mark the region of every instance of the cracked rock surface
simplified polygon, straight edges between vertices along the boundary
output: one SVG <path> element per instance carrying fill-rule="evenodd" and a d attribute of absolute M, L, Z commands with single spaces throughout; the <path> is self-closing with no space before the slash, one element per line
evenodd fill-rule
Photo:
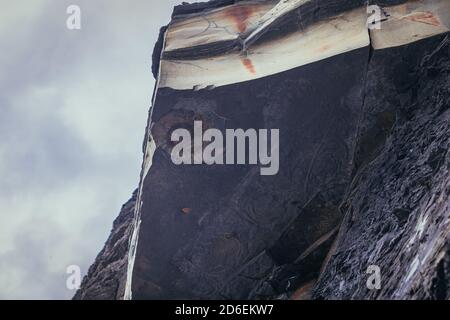
<path fill-rule="evenodd" d="M 445 35 L 398 48 L 375 52 L 369 64 L 364 109 L 354 178 L 342 206 L 345 216 L 333 255 L 314 291 L 314 298 L 331 299 L 448 299 L 450 279 L 450 241 L 450 81 L 449 36 Z M 367 267 L 375 264 L 381 268 L 381 290 L 369 291 L 366 285 Z"/>

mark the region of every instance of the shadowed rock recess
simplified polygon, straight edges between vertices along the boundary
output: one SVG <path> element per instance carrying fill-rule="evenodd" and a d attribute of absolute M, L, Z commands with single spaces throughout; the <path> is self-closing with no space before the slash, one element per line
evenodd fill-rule
<path fill-rule="evenodd" d="M 367 28 L 367 1 L 333 0 L 234 1 L 216 0 L 205 3 L 187 4 L 176 7 L 169 25 L 162 28 L 153 56 L 153 72 L 157 80 L 144 143 L 144 157 L 139 188 L 120 213 L 109 239 L 85 278 L 74 299 L 450 299 L 450 56 L 450 2 L 446 0 L 370 1 L 379 6 L 372 18 L 381 28 Z M 279 173 L 271 176 L 260 175 L 260 165 L 175 165 L 171 159 L 171 133 L 178 128 L 192 129 L 197 120 L 203 121 L 204 129 L 279 129 Z M 380 289 L 372 289 L 367 285 L 372 265 L 380 269 Z"/>

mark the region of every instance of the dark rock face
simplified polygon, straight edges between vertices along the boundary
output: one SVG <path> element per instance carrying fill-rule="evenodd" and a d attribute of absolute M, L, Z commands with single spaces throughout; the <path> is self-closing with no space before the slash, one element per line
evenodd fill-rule
<path fill-rule="evenodd" d="M 129 241 L 132 231 L 132 222 L 134 215 L 135 204 L 137 192 L 137 189 L 133 194 L 132 198 L 123 206 L 118 216 L 114 222 L 112 231 L 102 250 L 98 255 L 94 263 L 90 268 L 73 300 L 110 300 L 123 299 L 126 280 L 129 245 Z"/>
<path fill-rule="evenodd" d="M 450 180 L 450 78 L 449 39 L 447 34 L 404 46 L 374 52 L 370 62 L 366 86 L 366 95 L 354 178 L 342 207 L 345 217 L 335 251 L 314 292 L 314 298 L 332 299 L 448 299 L 450 294 L 449 288 Z M 381 290 L 367 290 L 367 267 L 375 264 L 381 268 Z"/>
<path fill-rule="evenodd" d="M 140 233 L 133 276 L 133 299 L 188 298 L 217 299 L 224 298 L 254 298 L 273 295 L 277 291 L 255 290 L 278 266 L 291 264 L 321 237 L 337 227 L 341 218 L 338 207 L 351 173 L 351 160 L 362 101 L 364 72 L 369 52 L 367 47 L 325 61 L 254 81 L 203 91 L 160 89 L 152 116 L 152 134 L 157 144 L 152 165 L 143 183 Z M 252 128 L 265 129 L 280 128 L 280 171 L 276 176 L 266 177 L 260 175 L 259 167 L 247 165 L 177 166 L 172 163 L 169 148 L 164 144 L 170 140 L 171 128 L 181 121 L 189 128 L 195 119 L 204 119 L 208 126 L 216 128 Z M 288 281 L 289 271 L 276 275 L 276 281 Z M 328 95 L 321 94 L 325 87 Z"/>

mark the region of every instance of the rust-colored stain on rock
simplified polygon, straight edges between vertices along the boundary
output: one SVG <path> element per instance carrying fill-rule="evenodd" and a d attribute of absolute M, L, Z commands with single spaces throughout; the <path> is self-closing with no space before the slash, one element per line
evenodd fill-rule
<path fill-rule="evenodd" d="M 311 294 L 313 289 L 315 285 L 317 280 L 316 279 L 302 285 L 301 287 L 297 289 L 291 297 L 291 300 L 311 300 Z"/>
<path fill-rule="evenodd" d="M 242 33 L 246 31 L 247 27 L 247 21 L 253 12 L 253 8 L 250 6 L 244 6 L 240 5 L 242 6 L 234 6 L 229 8 L 225 13 L 226 16 L 233 20 L 239 33 Z"/>
<path fill-rule="evenodd" d="M 183 214 L 190 214 L 192 211 L 192 209 L 190 208 L 184 208 L 181 210 Z"/>
<path fill-rule="evenodd" d="M 328 44 L 326 44 L 324 45 L 319 48 L 319 52 L 324 52 L 332 48 L 332 46 Z"/>
<path fill-rule="evenodd" d="M 436 16 L 434 16 L 432 12 L 419 12 L 403 17 L 403 19 L 409 20 L 415 22 L 423 23 L 435 26 L 440 26 L 441 24 L 439 20 Z"/>
<path fill-rule="evenodd" d="M 255 74 L 256 72 L 255 68 L 252 62 L 249 58 L 242 58 L 241 60 L 244 66 L 251 74 Z"/>

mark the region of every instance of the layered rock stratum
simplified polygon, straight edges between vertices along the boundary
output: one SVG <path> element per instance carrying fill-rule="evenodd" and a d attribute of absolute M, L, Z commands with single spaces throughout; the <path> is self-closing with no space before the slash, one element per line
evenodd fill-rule
<path fill-rule="evenodd" d="M 389 0 L 369 1 L 380 29 L 369 27 L 367 1 L 333 0 L 251 1 L 216 0 L 205 3 L 187 4 L 175 7 L 170 25 L 162 28 L 153 56 L 153 73 L 157 79 L 144 142 L 144 157 L 139 188 L 124 207 L 115 223 L 110 237 L 83 281 L 74 299 L 450 299 L 450 112 L 449 53 L 450 3 L 445 0 Z M 177 127 L 192 130 L 194 121 L 203 121 L 204 129 L 280 129 L 279 173 L 269 176 L 260 175 L 260 165 L 175 165 L 171 158 L 171 134 Z M 374 266 L 380 269 L 381 287 L 374 289 L 367 285 L 368 269 Z"/>

